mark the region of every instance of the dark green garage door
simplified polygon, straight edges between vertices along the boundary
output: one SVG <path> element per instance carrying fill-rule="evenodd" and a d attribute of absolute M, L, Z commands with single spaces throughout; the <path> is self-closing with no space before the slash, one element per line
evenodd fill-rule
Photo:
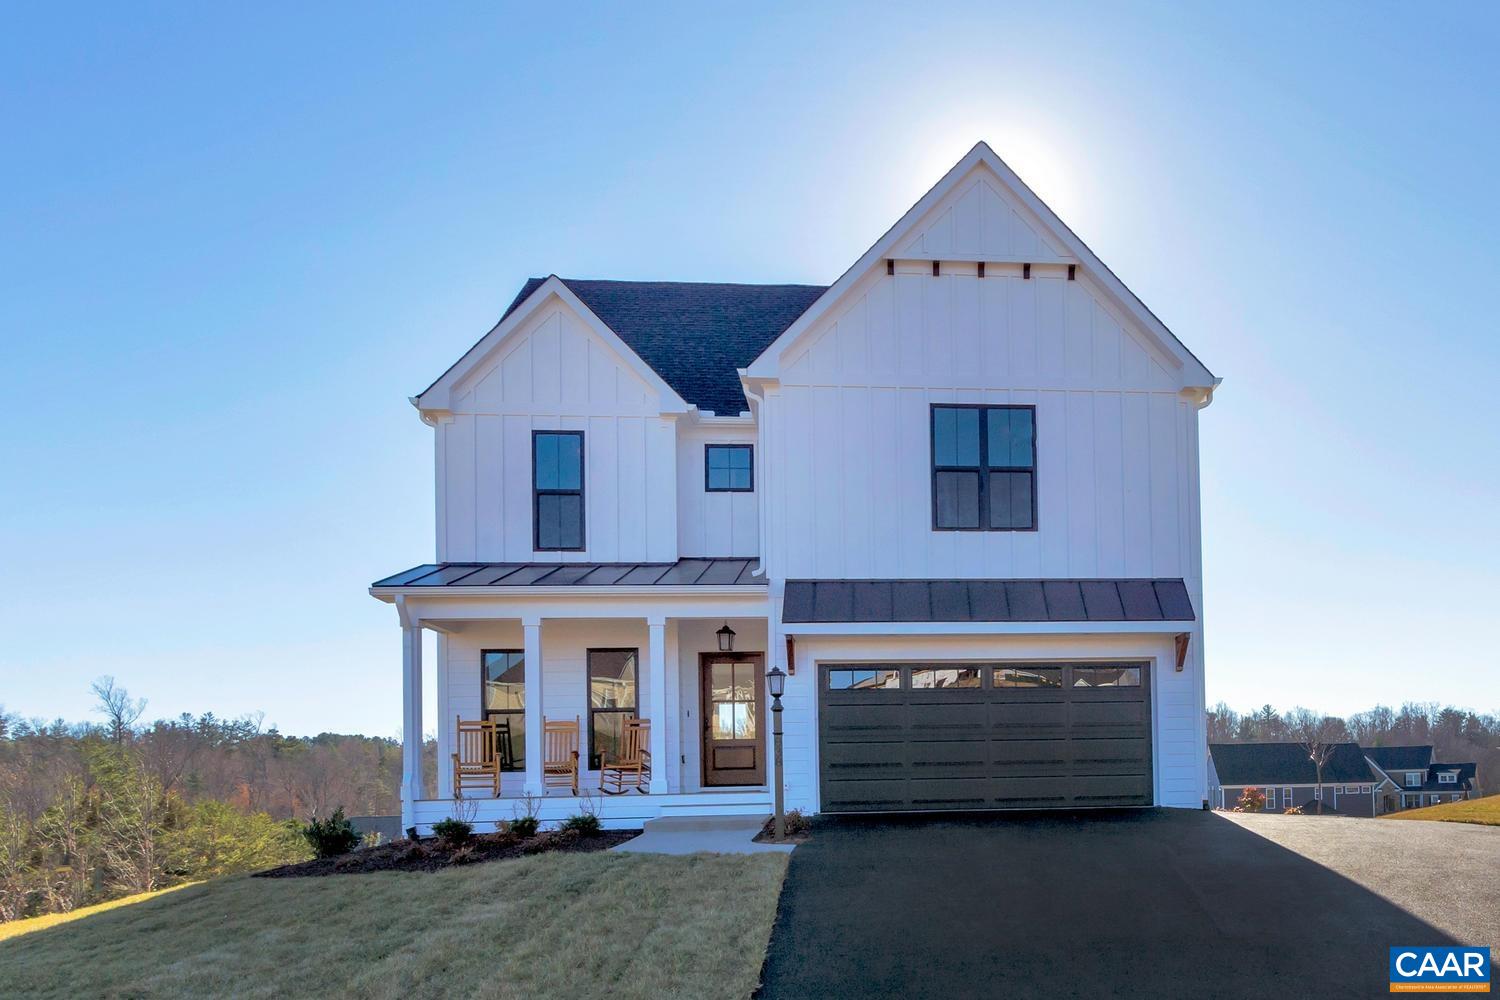
<path fill-rule="evenodd" d="M 819 664 L 821 805 L 826 812 L 916 811 L 1152 805 L 1150 680 L 1146 663 L 976 663 Z"/>

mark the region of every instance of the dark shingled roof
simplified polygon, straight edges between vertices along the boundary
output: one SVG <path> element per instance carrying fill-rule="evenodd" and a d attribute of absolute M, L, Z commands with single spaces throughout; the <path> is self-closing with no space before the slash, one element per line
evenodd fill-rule
<path fill-rule="evenodd" d="M 1417 746 L 1394 746 L 1365 748 L 1364 752 L 1374 763 L 1384 771 L 1426 768 L 1433 758 L 1433 747 L 1429 745 Z"/>
<path fill-rule="evenodd" d="M 1421 790 L 1425 791 L 1450 792 L 1465 790 L 1472 790 L 1477 771 L 1477 763 L 1434 763 L 1428 767 Z M 1458 771 L 1456 783 L 1443 783 L 1439 781 L 1438 773 Z"/>
<path fill-rule="evenodd" d="M 1280 743 L 1212 743 L 1209 747 L 1221 786 L 1233 786 L 1279 784 L 1314 784 L 1317 780 L 1316 769 L 1305 748 L 1299 743 L 1284 742 Z M 1358 744 L 1343 743 L 1336 745 L 1324 769 L 1323 783 L 1372 783 L 1374 777 Z"/>
<path fill-rule="evenodd" d="M 590 562 L 548 563 L 456 563 L 424 564 L 383 579 L 371 585 L 376 588 L 413 587 L 432 588 L 554 586 L 598 587 L 619 586 L 765 586 L 765 576 L 753 576 L 758 561 L 744 558 L 684 558 L 672 563 L 594 563 Z"/>
<path fill-rule="evenodd" d="M 825 291 L 827 286 L 615 281 L 559 279 L 688 403 L 721 416 L 736 416 L 748 408 L 736 371 L 749 365 Z M 507 317 L 547 279 L 529 278 L 506 312 Z"/>
<path fill-rule="evenodd" d="M 885 580 L 789 580 L 785 586 L 783 621 L 787 623 L 912 622 L 1192 621 L 1196 618 L 1182 579 L 1134 580 Z"/>

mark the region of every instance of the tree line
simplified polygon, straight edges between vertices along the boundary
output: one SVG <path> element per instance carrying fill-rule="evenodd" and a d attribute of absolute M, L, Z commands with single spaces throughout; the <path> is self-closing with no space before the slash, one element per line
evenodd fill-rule
<path fill-rule="evenodd" d="M 141 723 L 147 704 L 106 676 L 93 685 L 101 721 L 78 723 L 21 719 L 0 710 L 0 921 L 59 911 L 199 879 L 263 868 L 308 857 L 299 821 L 343 808 L 350 815 L 398 814 L 402 747 L 396 739 L 327 733 L 311 737 L 288 736 L 263 726 L 262 715 L 220 720 L 211 713 Z M 431 786 L 435 749 L 429 740 L 424 762 Z"/>
<path fill-rule="evenodd" d="M 1436 761 L 1450 763 L 1476 762 L 1477 766 L 1476 791 L 1480 795 L 1500 791 L 1500 716 L 1431 703 L 1406 703 L 1396 710 L 1383 705 L 1343 718 L 1297 708 L 1283 714 L 1268 704 L 1242 714 L 1221 701 L 1206 713 L 1209 742 L 1304 742 L 1310 729 L 1315 729 L 1326 742 L 1355 742 L 1366 748 L 1399 745 L 1433 745 Z"/>

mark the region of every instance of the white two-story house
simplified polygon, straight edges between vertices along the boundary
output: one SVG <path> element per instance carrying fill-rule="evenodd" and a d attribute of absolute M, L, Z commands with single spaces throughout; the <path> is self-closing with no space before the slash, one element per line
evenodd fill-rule
<path fill-rule="evenodd" d="M 766 671 L 785 669 L 784 760 L 786 806 L 810 813 L 1158 805 L 1200 809 L 1206 796 L 1198 419 L 1219 381 L 985 144 L 977 145 L 830 287 L 531 279 L 491 330 L 412 402 L 436 439 L 436 561 L 379 580 L 370 593 L 396 607 L 403 632 L 404 734 L 403 824 L 424 828 L 454 810 L 451 759 L 461 721 L 492 719 L 507 733 L 500 794 L 474 803 L 480 820 L 511 818 L 520 794 L 543 791 L 543 721 L 580 722 L 582 785 L 597 787 L 600 757 L 618 751 L 627 718 L 649 720 L 650 780 L 602 803 L 605 825 L 626 827 L 660 815 L 769 812 L 773 763 Z M 419 736 L 427 698 L 436 698 L 440 763 L 436 789 L 422 787 Z M 436 632 L 436 691 L 422 691 L 422 630 Z M 547 789 L 543 821 L 577 811 L 570 790 Z"/>

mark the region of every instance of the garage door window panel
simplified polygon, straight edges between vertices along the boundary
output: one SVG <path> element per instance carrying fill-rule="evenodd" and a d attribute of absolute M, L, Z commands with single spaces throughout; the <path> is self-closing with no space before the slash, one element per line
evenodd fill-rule
<path fill-rule="evenodd" d="M 1125 666 L 1101 666 L 1097 667 L 1074 667 L 1072 686 L 1079 688 L 1104 688 L 1139 687 L 1141 683 L 1141 672 L 1139 667 Z"/>
<path fill-rule="evenodd" d="M 911 689 L 981 688 L 981 672 L 979 667 L 913 667 L 911 671 Z"/>
<path fill-rule="evenodd" d="M 878 668 L 840 668 L 827 671 L 827 690 L 897 690 L 901 688 L 901 673 L 900 669 Z"/>
<path fill-rule="evenodd" d="M 1049 688 L 1060 689 L 1063 685 L 1061 667 L 1036 666 L 1019 666 L 1015 667 L 998 667 L 993 670 L 992 685 L 996 688 Z"/>

